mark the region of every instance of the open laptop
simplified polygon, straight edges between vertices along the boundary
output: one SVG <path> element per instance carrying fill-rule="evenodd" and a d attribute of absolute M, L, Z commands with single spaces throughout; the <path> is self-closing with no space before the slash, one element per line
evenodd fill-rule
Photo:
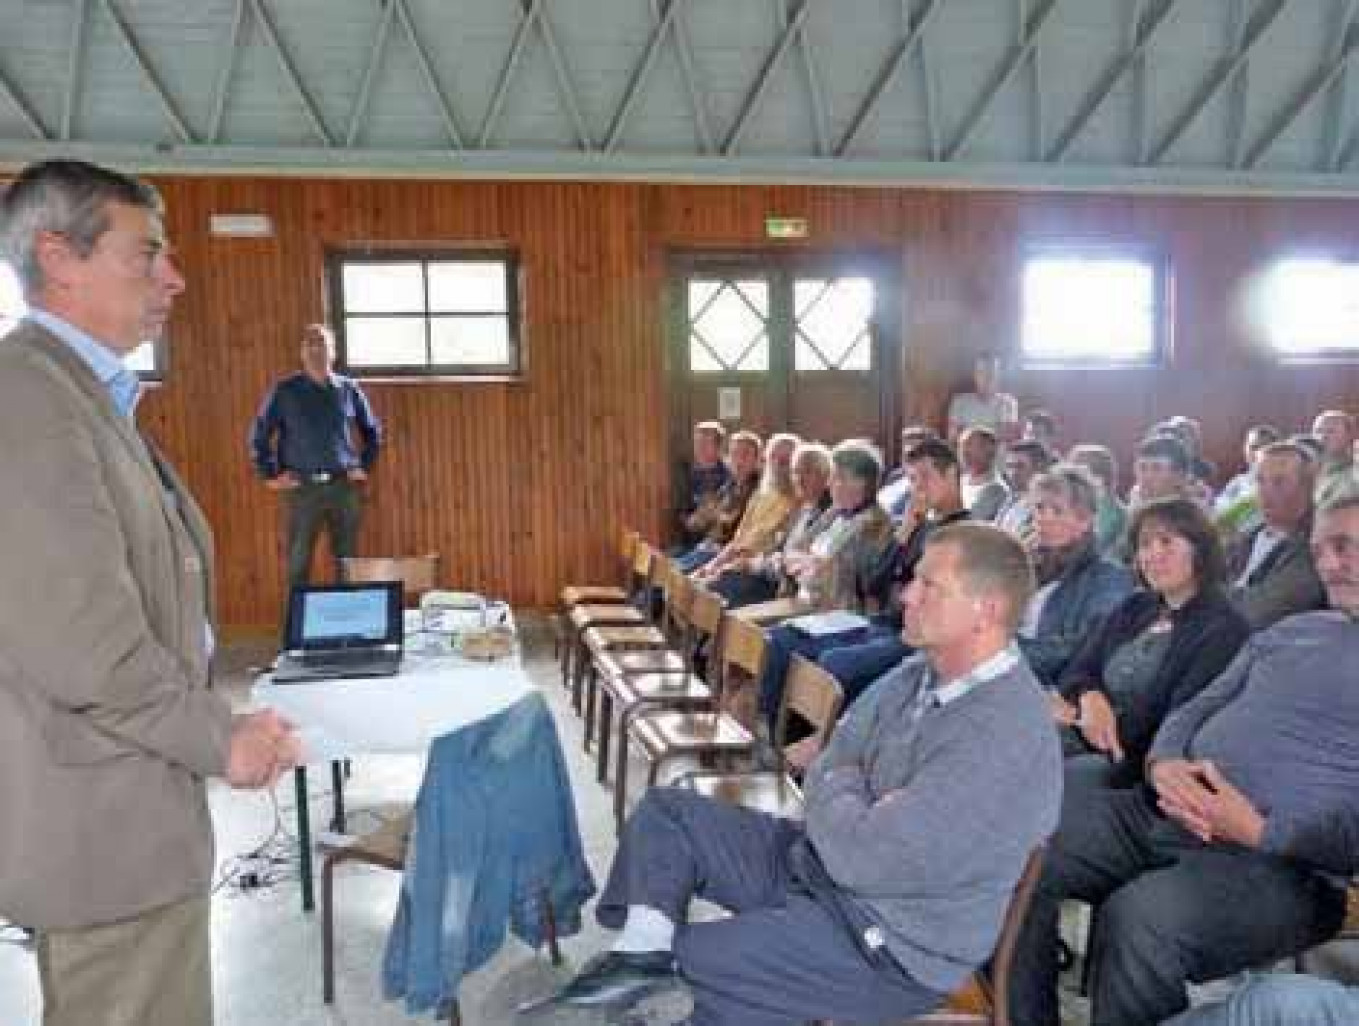
<path fill-rule="evenodd" d="M 290 593 L 281 652 L 271 678 L 276 683 L 395 675 L 399 670 L 403 652 L 403 627 L 402 586 L 400 582 L 365 583 L 294 587 Z"/>

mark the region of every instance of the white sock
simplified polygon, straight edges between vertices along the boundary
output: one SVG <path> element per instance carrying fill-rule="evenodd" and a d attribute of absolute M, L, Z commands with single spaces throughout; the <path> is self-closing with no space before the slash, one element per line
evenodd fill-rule
<path fill-rule="evenodd" d="M 613 951 L 625 953 L 639 953 L 659 951 L 668 951 L 672 948 L 675 925 L 666 915 L 651 907 L 642 905 L 630 905 L 627 909 L 627 915 L 622 930 L 611 947 Z"/>

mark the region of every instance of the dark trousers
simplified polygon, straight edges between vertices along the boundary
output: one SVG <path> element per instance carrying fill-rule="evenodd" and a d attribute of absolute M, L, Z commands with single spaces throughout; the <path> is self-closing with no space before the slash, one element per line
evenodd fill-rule
<path fill-rule="evenodd" d="M 778 589 L 777 584 L 771 579 L 762 575 L 731 570 L 723 572 L 709 585 L 710 589 L 726 601 L 728 610 L 773 600 L 777 597 Z"/>
<path fill-rule="evenodd" d="M 1151 1026 L 1187 1007 L 1186 983 L 1207 981 L 1275 961 L 1323 941 L 1338 930 L 1344 914 L 1344 893 L 1301 865 L 1274 856 L 1222 846 L 1207 846 L 1156 811 L 1151 790 L 1142 786 L 1129 790 L 1076 789 L 1065 799 L 1060 827 L 1049 849 L 1044 872 L 1019 940 L 1012 988 L 1013 1020 L 1016 1026 L 1059 1026 L 1056 990 L 1058 905 L 1064 898 L 1080 899 L 1100 906 L 1092 944 L 1091 1026 Z"/>
<path fill-rule="evenodd" d="M 815 1018 L 867 1024 L 898 1022 L 940 1006 L 945 996 L 915 982 L 899 966 L 872 963 L 837 914 L 800 890 L 791 875 L 787 851 L 802 834 L 797 823 L 707 799 L 687 789 L 651 789 L 626 824 L 608 882 L 598 904 L 597 917 L 607 928 L 622 926 L 628 905 L 646 905 L 662 912 L 677 924 L 675 952 L 680 971 L 694 994 L 694 1026 L 791 1026 Z M 697 896 L 737 913 L 723 920 L 687 924 L 688 905 Z"/>
<path fill-rule="evenodd" d="M 760 683 L 759 708 L 773 731 L 782 699 L 787 671 L 794 653 L 815 661 L 835 677 L 842 687 L 847 705 L 880 676 L 890 670 L 911 652 L 900 640 L 898 628 L 884 618 L 850 630 L 813 637 L 788 624 L 781 624 L 768 630 L 765 667 Z"/>
<path fill-rule="evenodd" d="M 361 516 L 361 501 L 358 488 L 346 478 L 341 477 L 325 483 L 305 483 L 288 493 L 289 501 L 287 519 L 287 564 L 289 583 L 294 586 L 307 583 L 313 551 L 318 537 L 323 529 L 327 532 L 332 553 L 336 561 L 335 578 L 340 579 L 339 559 L 354 555 Z"/>

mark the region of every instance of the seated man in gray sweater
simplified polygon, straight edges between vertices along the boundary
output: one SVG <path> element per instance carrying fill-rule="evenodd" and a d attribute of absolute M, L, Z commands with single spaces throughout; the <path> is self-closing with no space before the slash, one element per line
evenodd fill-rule
<path fill-rule="evenodd" d="M 1164 721 L 1147 756 L 1149 788 L 1071 793 L 1020 940 L 1011 997 L 1016 1026 L 1057 1026 L 1056 969 L 1058 903 L 1067 897 L 1095 903 L 1101 908 L 1092 953 L 1091 1026 L 1144 1026 L 1161 1022 L 1187 1007 L 1186 983 L 1210 980 L 1287 957 L 1327 939 L 1340 927 L 1345 911 L 1344 884 L 1359 865 L 1359 492 L 1333 496 L 1318 513 L 1311 538 L 1312 554 L 1332 608 L 1293 616 L 1254 636 L 1217 680 Z"/>
<path fill-rule="evenodd" d="M 603 926 L 623 928 L 612 950 L 594 959 L 556 999 L 567 1004 L 625 1006 L 679 974 L 694 994 L 694 1025 L 773 1026 L 815 1019 L 862 1022 L 909 1018 L 932 1010 L 991 955 L 1008 902 L 1028 853 L 1054 829 L 1060 798 L 1061 756 L 1044 695 L 1013 644 L 1016 625 L 1033 583 L 1027 560 L 1018 543 L 995 527 L 957 523 L 933 533 L 906 596 L 904 637 L 918 652 L 879 681 L 853 705 L 807 776 L 805 824 L 709 800 L 685 789 L 652 789 L 628 822 L 597 915 Z M 688 907 L 699 896 L 735 913 L 719 921 L 688 923 Z"/>

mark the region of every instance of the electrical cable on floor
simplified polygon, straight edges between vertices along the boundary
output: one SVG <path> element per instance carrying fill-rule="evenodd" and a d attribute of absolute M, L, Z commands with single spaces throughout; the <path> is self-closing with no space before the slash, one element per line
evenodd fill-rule
<path fill-rule="evenodd" d="M 222 863 L 212 890 L 214 895 L 225 888 L 230 888 L 229 895 L 235 897 L 256 893 L 297 878 L 297 854 L 296 840 L 285 826 L 276 791 L 271 788 L 268 793 L 274 819 L 269 832 L 262 842 L 243 853 L 226 858 Z"/>

